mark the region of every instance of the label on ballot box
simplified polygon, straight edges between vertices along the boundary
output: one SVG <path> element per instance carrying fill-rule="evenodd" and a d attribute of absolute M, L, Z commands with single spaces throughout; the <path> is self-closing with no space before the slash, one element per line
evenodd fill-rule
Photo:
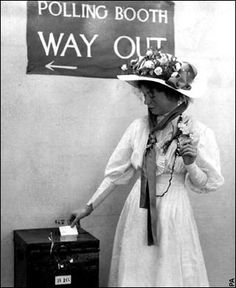
<path fill-rule="evenodd" d="M 56 276 L 55 279 L 55 285 L 64 285 L 71 284 L 71 275 L 62 275 L 60 276 Z"/>

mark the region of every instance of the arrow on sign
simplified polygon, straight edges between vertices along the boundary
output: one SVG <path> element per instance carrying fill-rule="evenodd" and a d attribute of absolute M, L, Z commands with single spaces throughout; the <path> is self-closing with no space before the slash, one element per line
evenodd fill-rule
<path fill-rule="evenodd" d="M 77 66 L 67 66 L 57 65 L 53 65 L 51 64 L 55 62 L 53 61 L 45 65 L 45 67 L 53 71 L 55 70 L 52 68 L 67 69 L 74 69 L 72 70 L 77 69 Z"/>

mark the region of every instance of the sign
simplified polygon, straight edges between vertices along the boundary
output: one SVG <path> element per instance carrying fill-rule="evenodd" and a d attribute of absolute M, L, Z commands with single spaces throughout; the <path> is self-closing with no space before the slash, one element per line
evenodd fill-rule
<path fill-rule="evenodd" d="M 27 74 L 69 75 L 74 76 L 109 78 L 116 78 L 116 75 L 121 73 L 120 67 L 131 60 L 144 55 L 148 47 L 159 48 L 164 52 L 174 54 L 174 3 L 170 1 L 63 1 L 27 1 L 27 47 L 28 59 Z"/>

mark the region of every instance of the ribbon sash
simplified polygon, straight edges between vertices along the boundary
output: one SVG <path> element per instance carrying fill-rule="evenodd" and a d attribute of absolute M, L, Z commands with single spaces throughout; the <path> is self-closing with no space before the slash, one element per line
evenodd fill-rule
<path fill-rule="evenodd" d="M 144 155 L 143 162 L 141 177 L 140 205 L 140 208 L 147 208 L 147 235 L 148 245 L 159 245 L 159 234 L 160 230 L 157 226 L 158 222 L 157 216 L 156 201 L 156 153 L 154 145 L 153 136 L 156 131 L 164 129 L 170 121 L 171 121 L 181 114 L 188 107 L 188 103 L 184 102 L 179 106 L 177 107 L 166 116 L 161 122 L 157 124 L 157 126 L 152 129 L 149 135 L 149 139 L 147 145 Z M 151 139 L 151 144 L 149 143 Z"/>

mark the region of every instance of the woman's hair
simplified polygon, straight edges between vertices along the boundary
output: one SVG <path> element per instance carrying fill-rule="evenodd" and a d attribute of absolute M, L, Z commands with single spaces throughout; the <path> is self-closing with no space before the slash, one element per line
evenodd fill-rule
<path fill-rule="evenodd" d="M 190 101 L 190 98 L 177 91 L 173 89 L 163 85 L 155 82 L 147 81 L 143 80 L 145 81 L 138 81 L 137 86 L 138 89 L 141 90 L 141 86 L 145 86 L 152 91 L 152 90 L 156 90 L 160 92 L 165 92 L 167 98 L 170 100 L 176 99 L 177 101 L 180 100 L 185 101 Z"/>
<path fill-rule="evenodd" d="M 165 92 L 166 97 L 170 100 L 173 100 L 185 102 L 187 104 L 187 108 L 188 106 L 192 100 L 192 99 L 177 91 L 161 84 L 155 82 L 147 81 L 138 81 L 137 86 L 137 87 L 141 93 L 142 92 L 141 87 L 141 86 L 145 86 L 152 91 L 155 90 L 159 91 L 160 92 Z M 149 109 L 148 112 L 149 124 L 150 128 L 155 127 L 157 123 L 157 116 L 153 114 Z"/>

